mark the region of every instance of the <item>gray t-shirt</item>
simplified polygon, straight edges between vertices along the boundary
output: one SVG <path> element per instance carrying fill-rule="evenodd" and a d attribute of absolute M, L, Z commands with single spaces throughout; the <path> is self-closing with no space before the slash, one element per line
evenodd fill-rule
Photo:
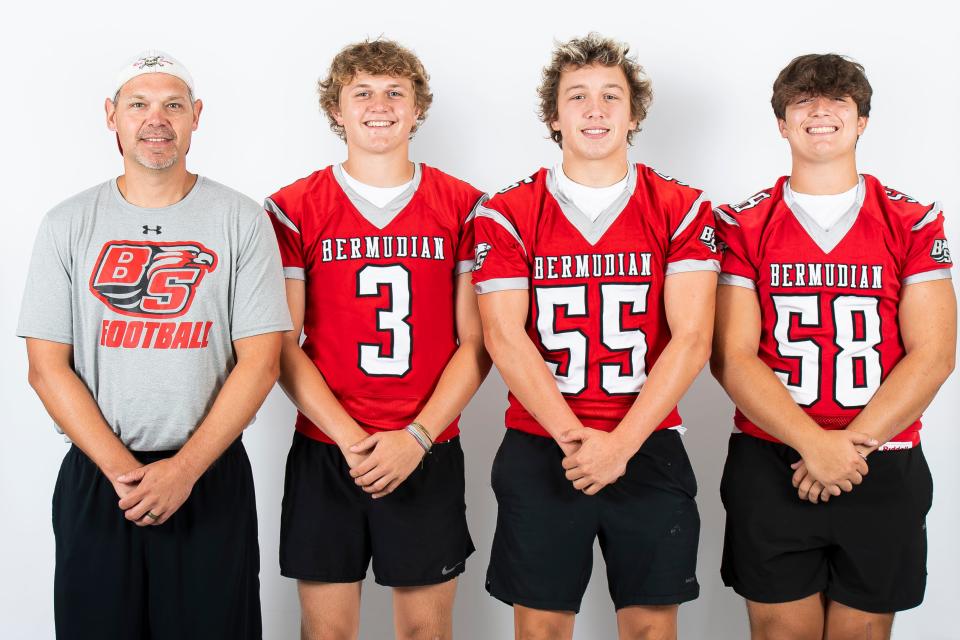
<path fill-rule="evenodd" d="M 39 230 L 28 275 L 17 335 L 72 344 L 75 370 L 91 392 L 108 424 L 129 449 L 143 451 L 179 449 L 202 421 L 236 362 L 232 341 L 264 333 L 291 330 L 278 247 L 271 224 L 260 206 L 240 193 L 200 176 L 190 193 L 177 204 L 155 210 L 133 206 L 124 200 L 114 179 L 83 192 L 58 205 L 46 215 Z"/>

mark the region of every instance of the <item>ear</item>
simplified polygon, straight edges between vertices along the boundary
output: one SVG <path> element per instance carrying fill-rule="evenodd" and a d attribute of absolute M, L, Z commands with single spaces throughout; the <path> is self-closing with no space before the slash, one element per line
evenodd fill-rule
<path fill-rule="evenodd" d="M 558 132 L 562 129 L 560 129 L 559 119 L 555 119 L 551 121 L 549 125 L 552 130 Z"/>
<path fill-rule="evenodd" d="M 193 121 L 192 130 L 196 131 L 198 127 L 200 115 L 203 107 L 203 103 L 200 99 L 194 100 L 193 109 L 194 110 L 193 117 Z"/>
<path fill-rule="evenodd" d="M 862 135 L 868 123 L 868 117 L 864 116 L 860 116 L 862 117 L 858 117 L 857 126 L 857 132 L 858 136 Z"/>
<path fill-rule="evenodd" d="M 778 128 L 782 138 L 788 138 L 787 134 L 786 123 L 784 119 L 777 118 Z"/>
<path fill-rule="evenodd" d="M 106 123 L 109 130 L 113 131 L 117 130 L 115 119 L 116 111 L 116 106 L 110 98 L 106 98 L 104 104 L 106 119 Z"/>

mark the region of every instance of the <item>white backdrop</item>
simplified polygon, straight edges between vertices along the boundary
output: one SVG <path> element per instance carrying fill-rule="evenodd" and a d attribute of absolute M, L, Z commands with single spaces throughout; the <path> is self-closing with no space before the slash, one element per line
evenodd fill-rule
<path fill-rule="evenodd" d="M 385 34 L 414 48 L 432 75 L 435 104 L 413 146 L 413 156 L 491 191 L 555 162 L 559 152 L 535 116 L 535 87 L 554 41 L 594 30 L 631 42 L 653 80 L 656 100 L 631 156 L 703 189 L 717 202 L 740 201 L 789 171 L 789 148 L 778 136 L 769 104 L 770 86 L 780 68 L 800 53 L 833 51 L 851 55 L 864 64 L 875 91 L 873 114 L 859 150 L 860 169 L 924 202 L 943 200 L 952 241 L 960 242 L 960 174 L 958 125 L 960 36 L 955 18 L 923 1 L 889 5 L 878 3 L 668 3 L 632 2 L 531 4 L 496 1 L 459 5 L 432 0 L 401 4 L 272 1 L 253 7 L 176 2 L 115 4 L 98 1 L 73 4 L 22 3 L 4 10 L 5 36 L 0 41 L 0 63 L 4 69 L 0 166 L 7 205 L 0 245 L 3 265 L 0 341 L 4 443 L 0 454 L 0 638 L 53 638 L 52 597 L 54 545 L 50 522 L 50 497 L 65 446 L 27 382 L 23 343 L 13 335 L 29 254 L 41 216 L 56 203 L 119 172 L 122 166 L 101 108 L 118 64 L 145 47 L 165 48 L 190 67 L 206 105 L 187 165 L 259 200 L 279 187 L 343 157 L 344 149 L 318 111 L 314 84 L 338 49 L 350 41 Z M 724 515 L 717 493 L 733 408 L 719 386 L 704 372 L 680 406 L 689 431 L 684 438 L 699 480 L 702 529 L 698 572 L 701 598 L 680 608 L 681 638 L 746 638 L 743 601 L 721 584 L 719 570 Z M 897 640 L 958 638 L 960 632 L 950 627 L 960 595 L 960 569 L 957 452 L 958 377 L 950 379 L 925 417 L 924 442 L 937 489 L 929 520 L 929 580 L 925 604 L 898 617 L 894 635 Z M 501 438 L 505 390 L 495 371 L 466 411 L 462 429 L 466 454 L 468 515 L 477 550 L 460 582 L 455 618 L 456 636 L 462 639 L 512 638 L 512 610 L 487 595 L 482 587 L 497 512 L 489 481 L 490 463 Z M 279 576 L 277 555 L 283 468 L 295 414 L 284 396 L 275 389 L 244 439 L 254 467 L 259 505 L 264 636 L 272 640 L 298 637 L 298 606 L 294 582 Z M 602 570 L 596 570 L 577 622 L 577 639 L 615 638 L 615 622 Z M 390 592 L 368 580 L 364 593 L 361 637 L 391 637 Z"/>

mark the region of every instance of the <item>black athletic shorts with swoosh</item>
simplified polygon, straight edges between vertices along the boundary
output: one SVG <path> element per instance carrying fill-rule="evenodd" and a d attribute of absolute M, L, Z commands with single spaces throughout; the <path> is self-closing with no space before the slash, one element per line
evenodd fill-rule
<path fill-rule="evenodd" d="M 466 559 L 474 550 L 465 515 L 464 457 L 459 437 L 434 445 L 430 453 L 402 484 L 385 497 L 374 499 L 355 484 L 346 461 L 337 446 L 317 441 L 295 432 L 286 465 L 285 487 L 281 513 L 280 563 L 281 575 L 302 580 L 338 583 L 358 582 L 364 579 L 372 557 L 375 582 L 390 587 L 422 586 L 441 583 L 453 579 L 464 571 Z"/>

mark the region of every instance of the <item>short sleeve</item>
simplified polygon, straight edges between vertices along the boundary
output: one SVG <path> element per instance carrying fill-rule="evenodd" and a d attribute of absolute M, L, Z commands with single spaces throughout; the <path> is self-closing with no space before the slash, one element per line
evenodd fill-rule
<path fill-rule="evenodd" d="M 480 194 L 474 200 L 472 206 L 461 227 L 458 242 L 456 254 L 456 273 L 458 276 L 472 271 L 475 266 L 475 227 L 476 215 L 479 209 L 489 198 L 484 194 Z"/>
<path fill-rule="evenodd" d="M 934 204 L 927 213 L 910 228 L 908 233 L 907 254 L 901 275 L 902 284 L 906 285 L 951 277 L 952 262 L 944 230 L 944 217 L 938 204 Z"/>
<path fill-rule="evenodd" d="M 278 196 L 265 199 L 264 208 L 269 216 L 279 248 L 284 278 L 306 280 L 302 238 L 300 228 L 280 205 Z"/>
<path fill-rule="evenodd" d="M 743 230 L 736 219 L 719 207 L 714 210 L 717 233 L 718 247 L 722 250 L 721 269 L 719 284 L 738 286 L 755 290 L 758 276 L 756 267 L 750 262 Z"/>
<path fill-rule="evenodd" d="M 37 234 L 26 282 L 16 335 L 26 338 L 35 338 L 67 344 L 74 344 L 72 289 L 72 260 L 69 248 L 69 227 L 56 224 L 49 214 L 44 219 Z"/>
<path fill-rule="evenodd" d="M 716 246 L 715 225 L 710 202 L 701 194 L 689 207 L 681 209 L 682 217 L 674 222 L 667 254 L 667 262 L 666 275 L 695 271 L 711 271 L 718 272 L 720 268 L 720 255 Z"/>
<path fill-rule="evenodd" d="M 238 251 L 233 302 L 231 329 L 231 338 L 235 340 L 265 333 L 292 330 L 292 325 L 285 296 L 285 288 L 280 254 L 273 229 L 265 216 L 259 213 L 254 219 Z"/>
<path fill-rule="evenodd" d="M 475 245 L 475 264 L 473 272 L 473 283 L 478 294 L 515 289 L 529 289 L 530 273 L 530 263 L 527 253 L 512 217 L 497 209 L 495 199 L 479 207 L 474 221 Z"/>

